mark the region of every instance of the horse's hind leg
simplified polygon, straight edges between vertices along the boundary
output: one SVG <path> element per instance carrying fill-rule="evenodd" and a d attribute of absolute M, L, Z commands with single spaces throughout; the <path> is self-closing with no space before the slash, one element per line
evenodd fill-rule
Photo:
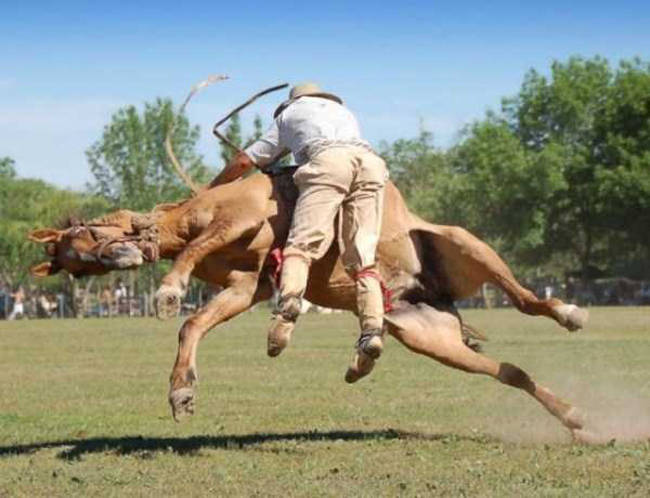
<path fill-rule="evenodd" d="M 409 305 L 387 316 L 388 331 L 408 348 L 415 352 L 432 358 L 448 366 L 468 372 L 488 375 L 505 384 L 523 390 L 534 398 L 550 413 L 572 432 L 583 428 L 584 420 L 578 410 L 559 398 L 548 389 L 534 382 L 528 374 L 516 365 L 498 362 L 467 347 L 462 340 L 460 318 L 452 311 L 439 311 L 423 304 L 415 306 Z"/>
<path fill-rule="evenodd" d="M 588 312 L 571 304 L 567 304 L 556 298 L 544 300 L 538 299 L 535 294 L 521 285 L 516 279 L 508 266 L 491 247 L 463 228 L 451 226 L 437 226 L 420 222 L 429 227 L 431 231 L 424 231 L 425 239 L 435 247 L 432 248 L 442 256 L 443 270 L 449 280 L 453 290 L 463 295 L 471 286 L 475 289 L 485 282 L 492 283 L 503 290 L 517 309 L 526 314 L 551 318 L 570 331 L 574 331 L 584 327 L 588 319 Z"/>
<path fill-rule="evenodd" d="M 258 276 L 254 274 L 241 274 L 232 285 L 221 292 L 206 305 L 185 321 L 179 332 L 179 342 L 176 360 L 170 378 L 169 400 L 174 418 L 177 422 L 186 415 L 194 414 L 195 390 L 197 379 L 196 356 L 199 341 L 214 327 L 236 316 L 258 302 L 269 298 L 272 292 L 269 284 L 258 285 Z"/>

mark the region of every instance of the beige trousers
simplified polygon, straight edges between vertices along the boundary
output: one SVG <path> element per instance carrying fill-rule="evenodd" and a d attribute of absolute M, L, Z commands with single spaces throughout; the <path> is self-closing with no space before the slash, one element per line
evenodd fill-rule
<path fill-rule="evenodd" d="M 327 252 L 334 238 L 334 221 L 339 211 L 339 246 L 343 263 L 349 274 L 355 278 L 360 270 L 373 267 L 381 229 L 384 187 L 388 177 L 386 165 L 380 157 L 362 148 L 341 147 L 327 149 L 316 156 L 307 164 L 300 167 L 293 177 L 300 192 L 287 243 L 284 250 L 285 262 L 282 273 L 280 292 L 281 296 L 296 295 L 302 296 L 306 287 L 309 265 Z M 366 330 L 381 328 L 383 319 L 383 303 L 380 285 L 377 279 L 370 276 L 357 277 L 357 305 L 361 329 Z"/>

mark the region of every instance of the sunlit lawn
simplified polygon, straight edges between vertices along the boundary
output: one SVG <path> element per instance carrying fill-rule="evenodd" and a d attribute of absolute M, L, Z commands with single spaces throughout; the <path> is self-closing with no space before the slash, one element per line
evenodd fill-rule
<path fill-rule="evenodd" d="M 349 314 L 303 316 L 291 347 L 275 360 L 265 354 L 265 334 L 269 319 L 266 309 L 250 313 L 211 332 L 199 347 L 200 388 L 196 416 L 180 425 L 172 421 L 166 399 L 168 377 L 174 358 L 180 321 L 163 323 L 147 319 L 103 319 L 0 322 L 0 496 L 398 496 L 650 496 L 650 308 L 593 308 L 589 328 L 573 336 L 547 319 L 527 317 L 511 310 L 465 311 L 466 320 L 491 336 L 484 350 L 490 356 L 520 365 L 539 381 L 589 413 L 592 428 L 608 433 L 612 442 L 598 446 L 572 445 L 569 434 L 528 396 L 491 380 L 458 372 L 411 353 L 392 339 L 372 376 L 351 387 L 342 381 L 356 336 L 355 321 Z"/>

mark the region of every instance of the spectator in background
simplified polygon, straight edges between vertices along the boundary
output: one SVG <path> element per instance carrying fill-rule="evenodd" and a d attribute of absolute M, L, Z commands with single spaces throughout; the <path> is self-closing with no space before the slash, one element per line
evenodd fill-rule
<path fill-rule="evenodd" d="M 544 288 L 545 299 L 547 300 L 552 298 L 554 289 L 552 285 L 549 284 L 544 287 Z"/>
<path fill-rule="evenodd" d="M 10 295 L 14 301 L 13 308 L 11 313 L 8 318 L 8 320 L 13 320 L 19 316 L 22 318 L 25 317 L 24 308 L 24 304 L 25 296 L 24 291 L 22 286 L 19 286 L 16 292 Z"/>
<path fill-rule="evenodd" d="M 127 298 L 127 290 L 122 280 L 118 278 L 116 287 L 114 293 L 114 304 L 116 308 L 117 314 L 121 314 L 119 313 L 126 308 L 123 305 Z"/>
<path fill-rule="evenodd" d="M 106 316 L 110 317 L 113 313 L 113 295 L 110 290 L 109 286 L 104 286 L 104 287 L 100 295 L 100 310 L 101 316 Z"/>
<path fill-rule="evenodd" d="M 42 318 L 51 318 L 53 314 L 57 307 L 56 302 L 48 297 L 45 293 L 40 293 L 37 299 L 36 304 L 36 313 L 37 317 Z"/>

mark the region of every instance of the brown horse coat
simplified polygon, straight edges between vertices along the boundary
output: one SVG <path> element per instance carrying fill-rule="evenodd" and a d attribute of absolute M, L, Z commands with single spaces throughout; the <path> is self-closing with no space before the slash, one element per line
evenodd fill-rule
<path fill-rule="evenodd" d="M 291 205 L 267 175 L 255 174 L 246 179 L 203 191 L 195 197 L 171 206 L 163 206 L 145 215 L 122 210 L 94 221 L 62 230 L 44 229 L 31 232 L 30 239 L 47 244 L 51 259 L 33 268 L 35 275 L 46 275 L 64 269 L 76 276 L 105 273 L 115 269 L 133 268 L 159 257 L 174 260 L 173 268 L 165 277 L 157 294 L 158 316 L 164 318 L 177 314 L 191 275 L 226 289 L 186 321 L 179 332 L 179 349 L 170 380 L 170 401 L 175 419 L 194 412 L 194 385 L 197 379 L 196 354 L 199 340 L 213 327 L 272 296 L 270 250 L 283 245 L 290 223 Z M 452 302 L 471 296 L 485 283 L 492 283 L 505 291 L 515 306 L 525 314 L 548 316 L 570 331 L 580 329 L 588 319 L 586 313 L 557 299 L 541 300 L 518 283 L 507 266 L 491 248 L 462 228 L 430 224 L 410 213 L 397 189 L 390 182 L 386 188 L 382 232 L 377 255 L 379 271 L 392 294 L 393 311 L 386 315 L 388 333 L 413 351 L 468 372 L 487 374 L 504 383 L 525 390 L 578 436 L 583 423 L 578 411 L 532 380 L 527 374 L 514 365 L 497 362 L 468 348 L 462 339 L 463 323 Z M 313 264 L 305 297 L 316 305 L 355 311 L 355 287 L 339 260 L 337 244 L 333 244 L 325 257 Z"/>

